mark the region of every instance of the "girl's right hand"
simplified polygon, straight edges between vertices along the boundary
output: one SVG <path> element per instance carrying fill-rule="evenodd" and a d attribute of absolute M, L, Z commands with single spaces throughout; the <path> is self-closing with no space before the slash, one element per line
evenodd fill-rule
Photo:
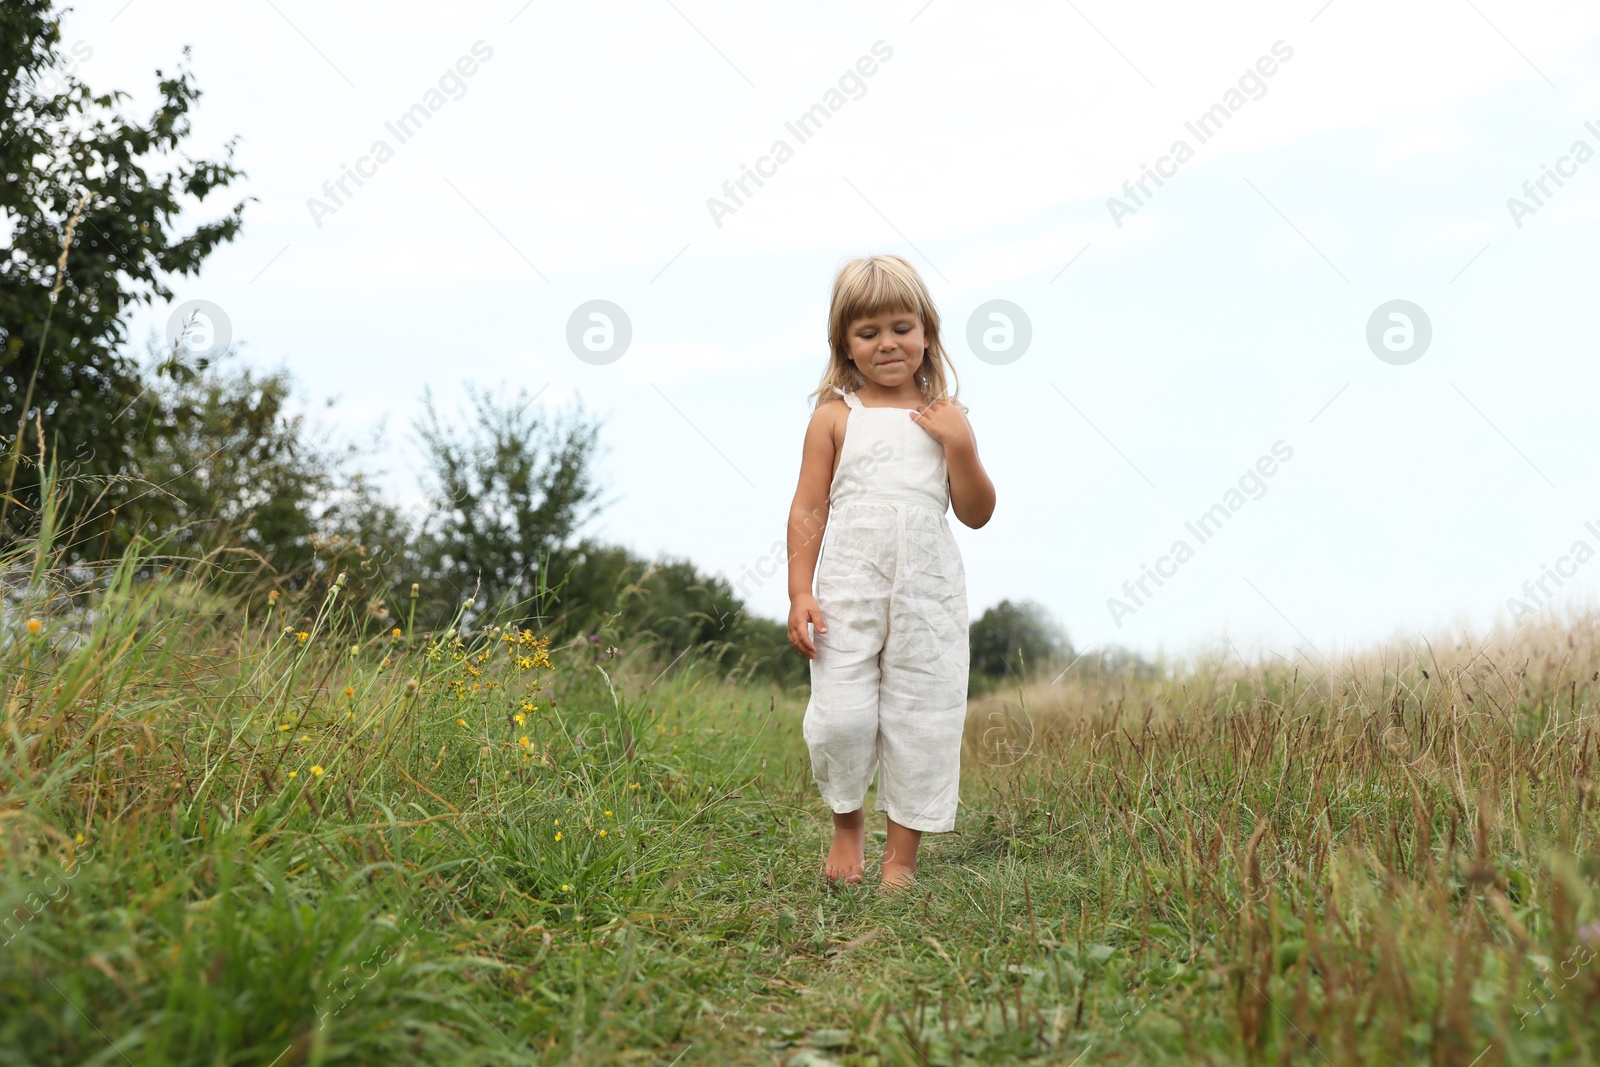
<path fill-rule="evenodd" d="M 808 629 L 808 624 L 814 623 L 820 635 L 826 633 L 826 625 L 823 619 L 820 606 L 814 597 L 808 594 L 803 594 L 792 598 L 788 624 L 788 637 L 792 646 L 809 659 L 814 658 L 816 650 Z"/>

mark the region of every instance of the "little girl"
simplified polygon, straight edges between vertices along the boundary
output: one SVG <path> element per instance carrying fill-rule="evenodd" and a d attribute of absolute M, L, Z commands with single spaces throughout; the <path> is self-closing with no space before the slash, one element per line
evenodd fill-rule
<path fill-rule="evenodd" d="M 940 339 L 940 318 L 922 278 L 900 255 L 882 255 L 848 261 L 835 278 L 829 317 L 830 358 L 806 433 L 800 476 L 788 523 L 789 641 L 810 660 L 811 694 L 802 725 L 816 781 L 833 814 L 834 836 L 824 869 L 830 881 L 862 882 L 865 791 L 878 770 L 877 809 L 888 816 L 880 884 L 893 887 L 913 882 L 921 833 L 953 830 L 958 798 L 959 758 L 967 701 L 969 647 L 964 565 L 944 513 L 950 508 L 970 528 L 982 528 L 994 511 L 996 492 L 978 458 L 972 428 L 946 379 L 956 378 Z"/>

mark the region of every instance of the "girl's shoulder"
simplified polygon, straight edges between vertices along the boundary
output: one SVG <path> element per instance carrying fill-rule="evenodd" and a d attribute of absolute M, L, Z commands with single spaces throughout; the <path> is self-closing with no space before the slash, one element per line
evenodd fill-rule
<path fill-rule="evenodd" d="M 834 412 L 849 408 L 843 394 L 831 389 L 824 393 L 813 394 L 813 416 L 822 412 Z"/>

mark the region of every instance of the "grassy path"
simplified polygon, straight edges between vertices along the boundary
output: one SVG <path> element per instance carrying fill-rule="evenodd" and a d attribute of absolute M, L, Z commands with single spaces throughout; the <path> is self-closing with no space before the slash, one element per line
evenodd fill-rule
<path fill-rule="evenodd" d="M 41 609 L 7 613 L 0 652 L 5 704 L 0 759 L 0 1059 L 17 1064 L 691 1063 L 810 1064 L 1099 1063 L 1492 1064 L 1593 1063 L 1600 1038 L 1600 859 L 1595 848 L 1600 654 L 1591 623 L 1533 634 L 1520 645 L 1372 656 L 1340 665 L 1201 669 L 1168 680 L 1072 675 L 973 703 L 957 833 L 926 837 L 916 888 L 886 895 L 869 884 L 833 890 L 819 876 L 829 834 L 799 734 L 803 696 L 725 680 L 701 664 L 660 667 L 589 644 L 550 649 L 528 631 L 359 636 L 336 594 L 305 611 L 263 602 L 221 612 L 172 581 L 134 583 L 124 574 L 70 623 Z"/>

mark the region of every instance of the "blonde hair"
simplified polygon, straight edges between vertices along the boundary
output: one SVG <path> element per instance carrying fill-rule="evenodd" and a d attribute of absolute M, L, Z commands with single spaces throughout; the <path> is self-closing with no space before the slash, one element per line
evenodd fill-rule
<path fill-rule="evenodd" d="M 853 322 L 887 312 L 909 311 L 921 318 L 927 349 L 916 377 L 925 403 L 945 399 L 965 413 L 969 410 L 958 401 L 959 381 L 940 338 L 940 317 L 925 283 L 907 260 L 893 253 L 850 259 L 840 269 L 834 281 L 828 320 L 829 362 L 818 388 L 809 395 L 813 409 L 837 397 L 836 387 L 851 393 L 866 381 L 849 357 L 848 329 Z"/>

